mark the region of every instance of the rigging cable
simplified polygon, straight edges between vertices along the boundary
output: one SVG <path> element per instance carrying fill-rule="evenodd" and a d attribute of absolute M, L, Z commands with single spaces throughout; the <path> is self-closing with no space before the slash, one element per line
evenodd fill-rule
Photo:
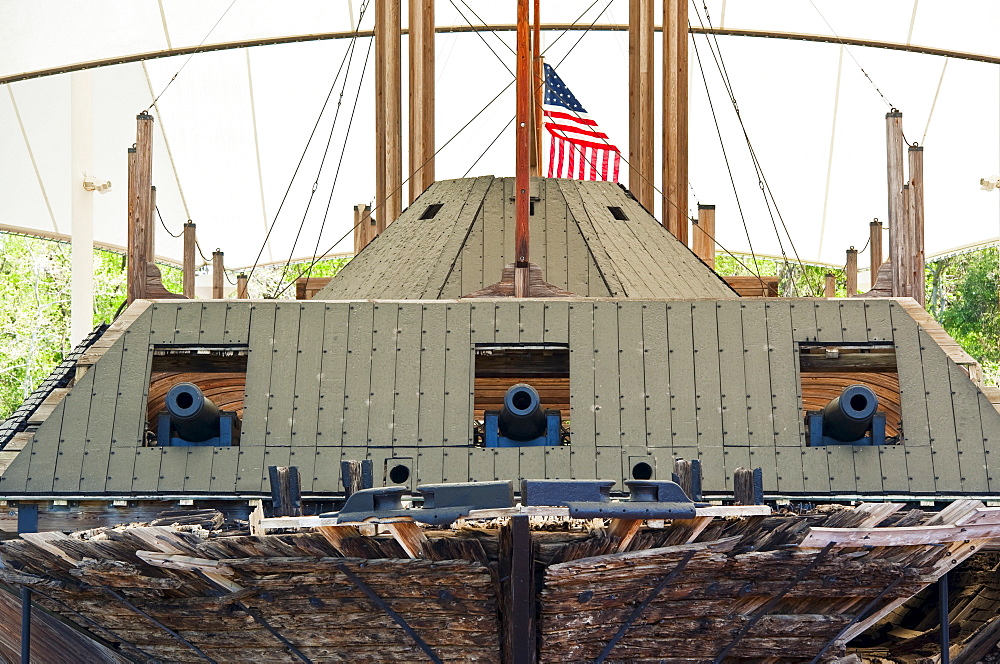
<path fill-rule="evenodd" d="M 179 238 L 182 236 L 183 232 L 176 234 L 172 233 L 166 225 L 160 212 L 158 206 L 155 206 L 155 210 L 158 217 L 161 225 L 164 229 L 171 237 L 175 238 Z"/>

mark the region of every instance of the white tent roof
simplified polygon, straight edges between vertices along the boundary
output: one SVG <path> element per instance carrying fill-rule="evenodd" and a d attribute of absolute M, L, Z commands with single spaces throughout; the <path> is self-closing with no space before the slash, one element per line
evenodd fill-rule
<path fill-rule="evenodd" d="M 94 2 L 0 3 L 0 81 L 40 70 L 203 44 L 206 52 L 91 68 L 94 100 L 94 176 L 113 182 L 112 192 L 94 197 L 96 241 L 125 244 L 126 150 L 134 142 L 135 118 L 157 95 L 154 170 L 159 206 L 167 229 L 177 234 L 188 217 L 196 222 L 203 251 L 221 247 L 230 266 L 276 261 L 351 248 L 352 205 L 374 199 L 373 60 L 363 69 L 370 38 L 358 38 L 342 95 L 339 79 L 307 152 L 306 143 L 352 39 L 333 39 L 212 51 L 225 42 L 352 30 L 365 1 L 278 3 L 259 0 L 151 1 L 98 0 Z M 708 39 L 719 46 L 748 133 L 800 258 L 842 265 L 847 246 L 863 247 L 871 218 L 886 219 L 884 115 L 890 104 L 903 111 L 905 138 L 925 145 L 926 237 L 928 255 L 998 237 L 1000 196 L 979 190 L 979 179 L 1000 170 L 1000 68 L 995 64 L 885 49 L 753 37 L 695 35 L 749 233 L 744 231 L 693 48 L 691 52 L 690 209 L 699 202 L 717 204 L 719 242 L 729 250 L 792 255 L 787 236 L 779 243 L 740 129 L 711 54 Z M 999 56 L 1000 7 L 991 2 L 842 1 L 714 0 L 707 5 L 715 27 L 818 34 L 912 44 Z M 66 235 L 71 231 L 71 74 L 63 73 L 0 84 L 0 225 Z M 546 33 L 547 63 L 559 63 L 559 74 L 618 146 L 627 151 L 627 33 L 606 31 Z M 444 33 L 437 36 L 437 144 L 440 148 L 512 79 L 488 45 L 513 69 L 512 32 L 494 34 Z M 513 128 L 475 162 L 513 115 L 512 87 L 439 153 L 436 170 L 439 179 L 481 174 L 509 175 L 513 170 Z M 598 1 L 579 23 L 622 24 L 628 19 L 628 0 Z M 543 21 L 570 24 L 589 3 L 543 0 Z M 514 1 L 467 3 L 486 22 L 509 24 L 515 19 Z M 444 26 L 478 22 L 464 2 L 437 2 L 437 25 Z M 161 227 L 157 234 L 157 254 L 179 261 L 182 246 Z M 369 7 L 359 27 L 370 30 L 374 12 Z M 266 231 L 277 215 L 274 231 L 262 253 Z M 317 174 L 328 137 L 330 146 L 321 175 Z M 291 187 L 292 175 L 305 150 L 305 159 Z M 346 129 L 357 97 L 351 132 Z M 691 25 L 700 25 L 692 4 Z"/>

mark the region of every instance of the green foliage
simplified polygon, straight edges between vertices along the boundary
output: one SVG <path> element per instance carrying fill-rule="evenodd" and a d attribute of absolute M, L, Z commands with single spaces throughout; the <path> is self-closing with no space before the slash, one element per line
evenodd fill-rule
<path fill-rule="evenodd" d="M 823 296 L 826 273 L 832 273 L 836 278 L 836 296 L 841 297 L 846 296 L 846 275 L 844 270 L 815 265 L 788 262 L 742 254 L 729 255 L 725 254 L 716 254 L 716 270 L 718 274 L 725 276 L 779 276 L 779 295 L 783 297 L 804 297 Z"/>
<path fill-rule="evenodd" d="M 295 299 L 295 281 L 300 277 L 334 277 L 352 258 L 348 256 L 317 261 L 311 268 L 309 263 L 293 264 L 287 267 L 283 264 L 259 267 L 253 271 L 248 282 L 248 294 L 250 298 L 283 299 Z M 231 278 L 235 284 L 235 274 Z"/>

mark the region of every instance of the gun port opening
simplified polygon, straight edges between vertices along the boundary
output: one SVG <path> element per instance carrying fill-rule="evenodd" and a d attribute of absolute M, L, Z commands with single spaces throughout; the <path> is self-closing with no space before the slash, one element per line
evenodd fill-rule
<path fill-rule="evenodd" d="M 402 484 L 408 482 L 410 475 L 410 470 L 408 466 L 400 464 L 391 468 L 388 475 L 391 482 L 395 484 Z"/>
<path fill-rule="evenodd" d="M 631 471 L 632 479 L 641 480 L 648 480 L 652 478 L 653 472 L 651 465 L 645 462 L 641 462 L 634 464 Z"/>

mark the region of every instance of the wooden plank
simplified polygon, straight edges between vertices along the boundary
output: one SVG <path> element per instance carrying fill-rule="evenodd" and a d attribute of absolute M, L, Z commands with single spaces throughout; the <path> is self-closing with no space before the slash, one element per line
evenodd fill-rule
<path fill-rule="evenodd" d="M 274 338 L 276 319 L 276 303 L 257 302 L 251 307 L 250 337 L 253 341 L 248 358 L 247 367 L 246 395 L 244 401 L 241 437 L 241 447 L 265 444 L 268 419 L 268 412 Z"/>
<path fill-rule="evenodd" d="M 734 490 L 735 484 L 734 479 L 736 470 L 740 468 L 749 469 L 753 467 L 750 453 L 751 449 L 745 446 L 733 446 L 724 446 L 723 451 L 723 460 L 725 471 L 725 476 L 726 490 L 730 491 Z"/>
<path fill-rule="evenodd" d="M 178 306 L 177 302 L 165 302 L 159 301 L 151 305 L 151 326 L 146 328 L 150 344 L 173 344 L 177 330 L 176 326 Z"/>
<path fill-rule="evenodd" d="M 270 474 L 268 470 L 270 466 L 285 467 L 291 465 L 290 458 L 291 446 L 265 446 L 263 461 L 261 463 L 261 483 L 260 492 L 264 495 L 271 495 L 271 491 Z"/>
<path fill-rule="evenodd" d="M 241 494 L 256 495 L 261 495 L 264 479 L 267 473 L 264 463 L 266 447 L 261 445 L 255 446 L 241 446 L 238 453 L 236 475 L 236 492 Z"/>
<path fill-rule="evenodd" d="M 883 492 L 906 491 L 910 488 L 907 469 L 906 451 L 903 445 L 895 445 L 891 446 L 879 446 L 878 453 L 882 483 Z"/>
<path fill-rule="evenodd" d="M 494 463 L 495 453 L 493 449 L 477 447 L 473 447 L 469 449 L 469 481 L 477 482 L 488 481 L 496 480 Z"/>
<path fill-rule="evenodd" d="M 545 448 L 544 465 L 544 475 L 546 479 L 575 479 L 572 472 L 571 463 L 571 446 L 561 445 L 563 446 L 551 446 Z"/>
<path fill-rule="evenodd" d="M 542 200 L 536 206 L 536 211 L 540 208 L 545 230 L 545 248 L 546 264 L 544 273 L 546 281 L 564 290 L 575 292 L 570 286 L 568 262 L 567 206 L 557 183 L 547 178 L 539 179 Z"/>
<path fill-rule="evenodd" d="M 488 301 L 475 301 L 470 305 L 471 317 L 471 331 L 473 343 L 494 343 L 496 339 L 496 312 L 495 303 Z"/>
<path fill-rule="evenodd" d="M 840 303 L 834 300 L 819 300 L 812 303 L 815 311 L 817 329 L 816 334 L 818 340 L 829 342 L 844 342 L 844 329 L 840 314 Z"/>
<path fill-rule="evenodd" d="M 831 492 L 829 460 L 826 447 L 807 447 L 802 449 L 803 482 L 804 490 L 810 494 L 823 494 Z"/>
<path fill-rule="evenodd" d="M 597 479 L 595 455 L 596 450 L 595 387 L 594 303 L 589 301 L 576 301 L 569 304 L 570 376 L 570 421 L 572 436 L 572 447 L 571 464 L 574 477 L 581 479 Z"/>
<path fill-rule="evenodd" d="M 231 493 L 235 491 L 238 459 L 240 449 L 236 447 L 223 448 L 215 446 L 212 450 L 210 485 L 210 491 L 214 493 Z"/>
<path fill-rule="evenodd" d="M 447 311 L 444 306 L 434 306 L 430 303 L 422 303 L 422 343 L 420 355 L 419 400 L 405 406 L 417 410 L 418 415 L 417 430 L 417 445 L 420 449 L 421 458 L 418 467 L 420 483 L 432 483 L 441 481 L 444 459 L 442 444 L 444 437 L 444 415 L 441 407 L 445 389 L 445 378 L 446 346 L 441 342 L 447 335 Z"/>
<path fill-rule="evenodd" d="M 934 470 L 935 487 L 939 491 L 949 491 L 953 492 L 961 490 L 960 453 L 956 434 L 955 407 L 949 371 L 950 362 L 946 355 L 937 348 L 933 340 L 922 330 L 918 330 L 921 361 L 923 371 L 927 413 Z M 909 423 L 904 419 L 904 432 Z"/>
<path fill-rule="evenodd" d="M 869 334 L 866 316 L 866 310 L 863 302 L 856 300 L 847 299 L 838 303 L 840 312 L 841 325 L 845 342 L 863 342 L 868 340 Z"/>
<path fill-rule="evenodd" d="M 543 342 L 550 343 L 568 344 L 569 340 L 569 311 L 567 302 L 558 302 L 547 302 L 543 304 Z"/>
<path fill-rule="evenodd" d="M 721 398 L 722 432 L 721 440 L 725 446 L 750 446 L 748 413 L 748 400 L 751 389 L 748 384 L 750 377 L 746 372 L 743 309 L 744 305 L 738 300 L 716 302 L 718 338 L 719 345 L 717 354 L 721 376 L 723 377 Z"/>
<path fill-rule="evenodd" d="M 792 337 L 794 341 L 815 341 L 818 337 L 816 314 L 816 306 L 813 301 L 805 299 L 797 299 L 790 303 L 792 330 Z"/>
<path fill-rule="evenodd" d="M 869 341 L 891 341 L 893 337 L 892 323 L 889 302 L 884 300 L 870 300 L 864 302 L 865 314 Z"/>
<path fill-rule="evenodd" d="M 792 304 L 786 302 L 768 301 L 765 306 L 767 337 L 767 345 L 769 352 L 770 382 L 772 390 L 772 403 L 774 444 L 778 446 L 800 447 L 804 440 L 803 422 L 801 416 L 801 390 L 797 364 L 798 360 L 793 341 Z"/>
<path fill-rule="evenodd" d="M 134 465 L 131 486 L 129 490 L 133 493 L 147 494 L 156 491 L 160 474 L 160 464 L 163 450 L 170 448 L 150 447 L 141 447 L 135 449 Z M 125 454 L 128 450 L 120 450 L 118 454 Z"/>
<path fill-rule="evenodd" d="M 857 484 L 857 491 L 864 493 L 877 493 L 883 491 L 883 485 L 879 447 L 873 446 L 852 446 L 854 457 L 853 465 Z"/>
<path fill-rule="evenodd" d="M 571 216 L 583 238 L 588 254 L 593 255 L 587 259 L 589 275 L 586 280 L 591 284 L 588 296 L 596 296 L 594 283 L 603 282 L 608 295 L 615 297 L 627 295 L 608 252 L 604 246 L 590 217 L 576 182 L 560 179 L 559 185 Z M 571 269 L 573 260 L 571 253 Z"/>
<path fill-rule="evenodd" d="M 316 456 L 315 452 L 316 448 L 314 445 L 294 445 L 290 448 L 289 457 L 289 466 L 297 467 L 299 471 L 300 491 L 304 494 L 312 493 L 317 471 L 322 472 L 332 472 L 334 469 L 317 469 L 315 466 Z"/>
<path fill-rule="evenodd" d="M 816 527 L 810 528 L 799 548 L 820 548 L 832 542 L 835 547 L 874 547 L 923 546 L 951 542 L 963 542 L 976 539 L 988 539 L 1000 537 L 1000 525 L 996 524 L 960 526 L 950 525 L 920 526 L 905 528 L 829 528 Z"/>
<path fill-rule="evenodd" d="M 323 337 L 323 349 L 320 376 L 320 401 L 316 436 L 317 446 L 340 446 L 343 439 L 343 420 L 344 414 L 349 323 L 349 304 L 341 302 L 324 304 L 325 318 Z"/>
<path fill-rule="evenodd" d="M 642 329 L 644 353 L 644 376 L 647 410 L 646 414 L 647 446 L 653 448 L 672 448 L 669 356 L 670 358 L 667 331 L 666 302 L 642 302 Z"/>
<path fill-rule="evenodd" d="M 506 247 L 504 240 L 504 212 L 506 205 L 505 199 L 509 186 L 506 179 L 499 178 L 494 180 L 484 199 L 483 252 L 483 284 L 491 284 L 499 281 L 502 270 L 505 264 L 503 252 Z"/>
<path fill-rule="evenodd" d="M 752 446 L 749 448 L 750 460 L 749 468 L 760 468 L 762 473 L 762 483 L 765 494 L 771 494 L 777 492 L 779 488 L 777 461 L 777 448 L 770 444 L 762 446 Z"/>
<path fill-rule="evenodd" d="M 803 479 L 803 453 L 799 448 L 789 447 L 776 447 L 774 452 L 775 458 L 778 491 L 782 493 L 797 493 L 806 491 Z"/>
<path fill-rule="evenodd" d="M 341 479 L 340 465 L 342 460 L 364 460 L 367 448 L 343 448 L 339 447 L 315 447 L 313 466 L 313 485 L 312 490 L 317 493 L 330 493 L 343 491 Z"/>
<path fill-rule="evenodd" d="M 90 410 L 101 415 L 97 417 L 90 417 L 86 425 L 83 466 L 78 489 L 85 492 L 99 492 L 105 489 L 108 481 L 111 446 L 118 396 L 122 357 L 121 349 L 125 346 L 123 339 L 118 347 L 106 354 L 86 375 L 93 374 L 93 384 Z"/>
<path fill-rule="evenodd" d="M 175 494 L 183 491 L 188 452 L 187 447 L 164 447 L 155 449 L 161 449 L 159 472 L 155 489 L 158 493 L 169 494 Z M 154 489 L 151 485 L 148 490 Z"/>
<path fill-rule="evenodd" d="M 58 435 L 58 451 L 54 461 L 54 474 L 44 473 L 33 462 L 31 467 L 33 481 L 28 484 L 30 491 L 33 484 L 43 477 L 48 477 L 41 482 L 49 484 L 44 490 L 50 490 L 57 493 L 77 493 L 80 487 L 88 425 L 91 416 L 96 417 L 100 414 L 91 411 L 92 396 L 94 392 L 94 370 L 88 372 L 77 383 L 73 391 L 62 402 L 62 425 Z M 109 447 L 105 441 L 104 448 Z"/>
<path fill-rule="evenodd" d="M 723 426 L 722 418 L 721 381 L 718 353 L 719 344 L 716 305 L 711 302 L 691 303 L 694 352 L 695 392 L 695 401 L 697 412 L 698 445 L 721 445 Z"/>
<path fill-rule="evenodd" d="M 248 343 L 251 313 L 252 305 L 248 302 L 238 302 L 240 303 L 227 302 L 226 306 L 225 327 L 223 338 L 223 343 L 235 344 Z"/>
<path fill-rule="evenodd" d="M 497 301 L 495 305 L 495 341 L 498 343 L 517 344 L 520 340 L 520 301 L 511 299 Z"/>
<path fill-rule="evenodd" d="M 947 361 L 950 383 L 953 412 L 959 458 L 960 473 L 963 491 L 980 494 L 989 490 L 987 471 L 987 459 L 984 437 L 983 424 L 978 403 L 979 391 L 962 369 L 950 361 Z"/>
<path fill-rule="evenodd" d="M 199 447 L 186 447 L 187 455 L 182 488 L 185 493 L 207 494 L 211 491 L 213 465 L 215 454 L 214 447 L 203 446 Z"/>
<path fill-rule="evenodd" d="M 393 428 L 395 397 L 395 376 L 399 305 L 381 302 L 373 304 L 372 312 L 370 385 L 367 397 L 367 436 L 357 443 L 389 448 L 393 447 Z M 353 405 L 360 405 L 360 401 L 355 401 Z M 352 317 L 352 339 L 354 321 Z"/>
<path fill-rule="evenodd" d="M 431 306 L 444 307 L 446 316 L 444 384 L 443 401 L 444 408 L 443 443 L 449 446 L 460 446 L 466 449 L 472 442 L 472 424 L 475 374 L 471 336 L 471 312 L 469 303 L 437 303 Z M 446 459 L 445 470 L 450 477 L 465 475 L 460 481 L 467 481 L 468 469 L 468 458 L 456 461 L 457 453 Z M 458 463 L 450 468 L 448 461 Z M 460 456 L 467 456 L 464 452 Z"/>
<path fill-rule="evenodd" d="M 493 176 L 483 176 L 467 181 L 463 181 L 462 186 L 451 187 L 448 198 L 441 198 L 445 205 L 432 219 L 424 220 L 424 230 L 432 235 L 437 231 L 437 240 L 431 247 L 440 252 L 435 259 L 432 252 L 428 252 L 427 259 L 433 262 L 427 263 L 427 281 L 422 293 L 422 299 L 432 299 L 441 297 L 443 293 L 442 286 L 448 281 L 450 274 L 454 269 L 453 260 L 461 256 L 461 250 L 467 240 L 470 230 L 479 211 L 484 206 L 484 199 L 494 180 Z"/>
<path fill-rule="evenodd" d="M 265 439 L 266 447 L 291 445 L 291 438 L 297 362 L 299 353 L 300 322 L 302 305 L 297 302 L 284 302 L 276 305 L 272 345 L 270 351 L 271 366 L 269 374 Z"/>
<path fill-rule="evenodd" d="M 891 302 L 890 307 L 891 319 L 893 324 L 900 386 L 900 404 L 905 437 L 904 441 L 908 446 L 929 445 L 931 436 L 929 428 L 928 410 L 920 348 L 919 329 L 915 322 L 897 302 Z"/>
<path fill-rule="evenodd" d="M 187 301 L 177 303 L 176 330 L 173 343 L 180 344 L 198 344 L 201 338 L 202 320 L 204 305 L 197 302 Z"/>
<path fill-rule="evenodd" d="M 775 446 L 774 423 L 774 390 L 771 380 L 771 371 L 770 364 L 774 353 L 770 351 L 768 344 L 767 311 L 765 302 L 741 302 L 743 348 L 747 393 L 747 411 L 748 437 L 751 446 Z M 774 464 L 773 455 L 770 463 Z"/>
<path fill-rule="evenodd" d="M 461 281 L 461 288 L 462 294 L 468 294 L 481 289 L 488 285 L 484 277 L 483 269 L 484 253 L 484 243 L 483 239 L 486 209 L 486 199 L 490 191 L 483 199 L 483 206 L 478 210 L 467 239 L 463 247 L 461 257 L 462 262 Z M 495 178 L 490 186 L 491 189 L 497 186 Z"/>
<path fill-rule="evenodd" d="M 322 370 L 324 330 L 326 318 L 326 308 L 321 302 L 301 304 L 298 337 L 290 442 L 291 445 L 300 445 L 315 444 L 317 438 Z"/>
<path fill-rule="evenodd" d="M 214 344 L 223 343 L 226 336 L 226 323 L 228 312 L 228 304 L 216 303 L 203 303 L 200 324 L 200 330 L 198 343 L 203 344 Z"/>
<path fill-rule="evenodd" d="M 987 459 L 987 478 L 991 491 L 1000 490 L 1000 473 L 998 467 L 1000 460 L 1000 412 L 993 405 L 985 394 L 979 393 L 978 402 L 983 429 L 983 442 Z"/>
<path fill-rule="evenodd" d="M 830 488 L 835 493 L 856 493 L 858 489 L 857 472 L 855 464 L 856 455 L 854 446 L 844 445 L 831 445 L 826 447 L 830 477 Z"/>
<path fill-rule="evenodd" d="M 643 339 L 643 308 L 646 303 L 634 302 L 620 302 L 617 304 L 619 337 L 618 342 L 618 360 L 620 379 L 620 431 L 622 435 L 619 443 L 624 446 L 636 446 L 644 448 L 649 444 L 651 437 L 647 422 L 647 411 L 651 400 L 645 380 L 644 363 L 646 354 Z"/>
<path fill-rule="evenodd" d="M 702 487 L 705 492 L 730 492 L 732 488 L 731 478 L 727 483 L 724 448 L 718 443 L 714 445 L 701 444 L 697 449 L 697 457 L 700 461 L 702 466 L 703 480 Z M 675 452 L 682 458 L 693 459 L 695 456 L 682 456 L 675 447 Z"/>
<path fill-rule="evenodd" d="M 394 449 L 399 446 L 416 446 L 418 435 L 418 409 L 413 406 L 419 401 L 421 344 L 422 330 L 422 305 L 418 303 L 405 303 L 398 306 L 397 317 L 398 333 L 395 338 L 396 347 L 395 358 L 395 392 L 394 409 L 392 417 L 392 444 Z"/>
<path fill-rule="evenodd" d="M 669 352 L 669 391 L 671 412 L 672 440 L 672 447 L 686 447 L 698 445 L 700 440 L 697 424 L 698 415 L 695 398 L 696 391 L 695 376 L 693 327 L 691 303 L 685 302 L 667 303 L 667 325 Z"/>
<path fill-rule="evenodd" d="M 369 410 L 368 404 L 370 399 L 374 318 L 374 305 L 370 302 L 355 302 L 349 305 L 349 324 L 347 354 L 347 365 L 344 396 L 343 429 L 344 446 L 363 446 L 368 442 Z"/>
<path fill-rule="evenodd" d="M 619 356 L 619 334 L 618 305 L 613 302 L 594 302 L 594 347 L 593 351 L 595 384 L 594 388 L 595 428 L 596 443 L 598 447 L 605 446 L 620 447 L 622 434 L 621 419 L 621 394 Z"/>
<path fill-rule="evenodd" d="M 545 338 L 545 309 L 548 305 L 541 300 L 521 302 L 519 308 L 520 322 L 519 339 L 521 343 L 536 344 L 543 342 Z"/>
<path fill-rule="evenodd" d="M 934 482 L 933 447 L 926 445 L 922 446 L 916 445 L 906 445 L 905 454 L 908 480 L 909 484 L 908 488 L 910 492 L 929 494 L 933 493 L 935 486 Z"/>

